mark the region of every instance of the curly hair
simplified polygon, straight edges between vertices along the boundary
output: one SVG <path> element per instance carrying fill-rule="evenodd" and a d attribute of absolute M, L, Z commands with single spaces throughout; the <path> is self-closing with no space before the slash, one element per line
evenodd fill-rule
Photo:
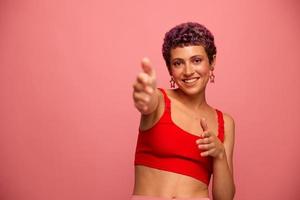
<path fill-rule="evenodd" d="M 170 73 L 170 60 L 171 54 L 170 56 L 171 49 L 178 47 L 181 47 L 195 45 L 202 45 L 204 48 L 209 60 L 210 65 L 211 63 L 215 54 L 216 56 L 216 47 L 214 43 L 214 37 L 212 33 L 204 26 L 201 24 L 194 22 L 187 22 L 178 25 L 174 27 L 165 34 L 164 41 L 162 48 L 162 54 L 169 71 Z"/>

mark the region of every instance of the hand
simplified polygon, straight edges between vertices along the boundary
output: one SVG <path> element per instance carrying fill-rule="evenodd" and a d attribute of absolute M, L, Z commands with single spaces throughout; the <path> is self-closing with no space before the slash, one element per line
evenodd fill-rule
<path fill-rule="evenodd" d="M 148 58 L 143 58 L 142 61 L 141 65 L 143 70 L 143 72 L 139 73 L 135 82 L 133 85 L 134 90 L 133 93 L 133 97 L 135 105 L 136 108 L 140 111 L 146 111 L 148 108 L 149 102 L 150 102 L 154 92 L 156 88 L 156 78 L 155 71 L 151 66 L 150 62 Z"/>
<path fill-rule="evenodd" d="M 225 149 L 223 144 L 215 134 L 208 130 L 208 127 L 205 118 L 202 118 L 200 121 L 201 126 L 203 130 L 202 137 L 204 138 L 196 140 L 196 145 L 197 143 L 198 147 L 202 152 L 201 151 L 201 156 L 205 157 L 207 156 L 211 156 L 215 158 L 221 158 L 223 157 L 225 153 Z"/>

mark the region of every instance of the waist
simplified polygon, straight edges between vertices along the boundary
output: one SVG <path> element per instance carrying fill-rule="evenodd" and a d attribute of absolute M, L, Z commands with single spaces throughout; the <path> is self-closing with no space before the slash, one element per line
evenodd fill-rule
<path fill-rule="evenodd" d="M 141 165 L 135 165 L 135 181 L 133 195 L 139 195 L 156 197 L 169 198 L 193 198 L 208 197 L 208 188 L 206 184 L 199 181 L 191 177 L 180 174 L 162 170 L 149 167 Z"/>
<path fill-rule="evenodd" d="M 163 158 L 150 154 L 144 154 L 140 153 L 142 154 L 136 154 L 135 161 L 135 165 L 142 165 L 153 168 L 162 170 L 179 174 L 191 177 L 200 181 L 208 185 L 210 180 L 211 174 L 211 164 L 210 162 L 204 163 L 206 162 L 198 162 L 193 160 L 180 158 L 181 157 L 163 157 Z"/>

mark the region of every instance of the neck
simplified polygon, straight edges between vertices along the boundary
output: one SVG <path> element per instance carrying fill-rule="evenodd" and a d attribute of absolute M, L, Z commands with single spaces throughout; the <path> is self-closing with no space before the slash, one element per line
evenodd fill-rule
<path fill-rule="evenodd" d="M 198 93 L 194 95 L 189 95 L 185 93 L 180 89 L 177 88 L 175 91 L 176 91 L 176 93 L 181 100 L 184 105 L 190 109 L 196 111 L 202 110 L 208 106 L 207 102 L 206 101 L 205 93 L 205 89 L 199 93 Z"/>

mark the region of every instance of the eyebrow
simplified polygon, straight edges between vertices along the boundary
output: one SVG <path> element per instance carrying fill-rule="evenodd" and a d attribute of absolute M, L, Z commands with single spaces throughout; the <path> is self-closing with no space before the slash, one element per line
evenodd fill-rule
<path fill-rule="evenodd" d="M 203 55 L 195 55 L 191 57 L 188 59 L 192 59 L 197 57 L 201 57 L 202 59 Z M 175 58 L 170 61 L 179 60 L 185 60 L 181 58 Z"/>

